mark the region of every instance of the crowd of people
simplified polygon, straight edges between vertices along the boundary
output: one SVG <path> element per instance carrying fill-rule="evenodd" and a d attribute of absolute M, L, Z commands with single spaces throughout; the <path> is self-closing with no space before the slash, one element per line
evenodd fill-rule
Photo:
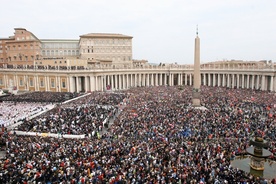
<path fill-rule="evenodd" d="M 6 127 L 16 123 L 19 121 L 21 121 L 42 111 L 45 110 L 46 106 L 40 103 L 20 103 L 16 104 L 9 102 L 4 102 L 0 103 L 0 123 L 1 127 L 2 125 Z"/>
<path fill-rule="evenodd" d="M 31 129 L 35 126 L 41 130 L 45 126 L 47 131 L 61 131 L 63 126 L 74 123 L 80 125 L 71 127 L 77 133 L 89 131 L 92 124 L 103 112 L 102 107 L 109 107 L 118 106 L 121 112 L 101 135 L 87 136 L 83 139 L 71 139 L 31 136 L 20 136 L 4 131 L 2 137 L 6 142 L 7 152 L 5 158 L 1 160 L 0 183 L 55 183 L 59 184 L 68 183 L 107 183 L 114 184 L 125 183 L 138 184 L 147 183 L 151 184 L 160 183 L 245 183 L 275 183 L 276 175 L 267 178 L 257 177 L 232 166 L 231 161 L 239 155 L 246 154 L 245 150 L 249 145 L 250 138 L 257 136 L 262 137 L 269 142 L 268 150 L 273 152 L 269 159 L 273 162 L 270 167 L 276 171 L 275 157 L 276 151 L 276 94 L 271 92 L 243 89 L 231 89 L 220 87 L 201 87 L 201 104 L 207 109 L 192 108 L 192 89 L 189 85 L 182 88 L 165 86 L 157 87 L 143 87 L 130 89 L 115 95 L 104 93 L 95 93 L 70 103 L 62 105 L 42 116 L 30 121 L 32 125 L 28 122 L 23 123 L 21 128 Z M 96 118 L 89 119 L 87 114 L 93 114 Z M 37 120 L 45 118 L 44 124 Z M 50 117 L 56 117 L 55 121 Z M 53 126 L 47 126 L 52 122 Z M 81 127 L 81 123 L 87 126 Z"/>
<path fill-rule="evenodd" d="M 75 98 L 81 95 L 83 95 L 78 93 L 64 92 L 29 92 L 31 93 L 26 93 L 18 95 L 12 95 L 1 98 L 2 101 L 7 101 L 16 103 L 18 102 L 31 103 L 29 102 L 44 103 L 60 103 L 65 101 L 71 99 Z"/>
<path fill-rule="evenodd" d="M 109 93 L 94 92 L 82 98 L 80 98 L 71 102 L 62 104 L 55 108 L 31 120 L 25 120 L 21 125 L 16 128 L 17 130 L 30 132 L 53 133 L 62 135 L 67 134 L 79 135 L 84 134 L 88 136 L 93 136 L 104 128 L 104 126 L 108 126 L 109 119 L 113 118 L 118 111 L 118 106 L 122 102 L 126 95 L 125 94 Z"/>

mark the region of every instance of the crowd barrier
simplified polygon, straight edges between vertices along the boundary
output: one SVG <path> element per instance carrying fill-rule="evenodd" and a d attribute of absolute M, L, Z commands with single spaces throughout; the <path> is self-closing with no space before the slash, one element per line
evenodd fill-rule
<path fill-rule="evenodd" d="M 85 138 L 85 137 L 84 133 L 83 135 L 76 135 L 66 134 L 60 135 L 62 134 L 45 133 L 32 132 L 18 131 L 11 131 L 10 133 L 14 134 L 14 133 L 18 135 L 34 136 L 48 137 L 61 138 L 62 138 L 81 139 Z"/>

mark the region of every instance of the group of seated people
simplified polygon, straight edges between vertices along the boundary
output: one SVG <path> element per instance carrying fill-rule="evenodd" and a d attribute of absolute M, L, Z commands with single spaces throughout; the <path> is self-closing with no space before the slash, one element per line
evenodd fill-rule
<path fill-rule="evenodd" d="M 0 100 L 4 101 L 17 103 L 18 102 L 24 102 L 31 103 L 29 102 L 35 103 L 33 102 L 40 103 L 60 103 L 65 101 L 71 99 L 75 98 L 83 94 L 78 93 L 64 92 L 63 92 L 30 92 L 26 93 L 18 95 L 12 95 L 4 97 Z"/>
<path fill-rule="evenodd" d="M 21 136 L 6 130 L 2 132 L 2 137 L 6 142 L 6 157 L 0 161 L 0 183 L 71 183 L 108 183 L 112 184 L 119 183 L 190 183 L 194 184 L 201 183 L 275 183 L 276 174 L 265 177 L 253 175 L 231 165 L 232 160 L 239 155 L 245 155 L 251 138 L 257 136 L 262 137 L 269 142 L 268 150 L 272 152 L 269 158 L 272 169 L 276 170 L 276 108 L 274 104 L 276 100 L 276 95 L 270 92 L 245 89 L 230 89 L 222 87 L 201 86 L 201 103 L 205 108 L 193 108 L 192 103 L 192 90 L 191 86 L 185 86 L 181 89 L 175 86 L 159 86 L 135 88 L 117 93 L 94 92 L 84 97 L 69 103 L 59 105 L 54 109 L 31 120 L 26 121 L 17 128 L 26 131 L 42 131 L 83 134 L 88 134 L 84 139 L 73 139 L 33 136 Z M 115 106 L 120 109 L 119 115 L 114 117 L 114 120 L 105 131 L 98 131 L 99 134 L 88 136 L 94 128 L 101 126 L 105 117 L 117 115 L 114 113 Z"/>

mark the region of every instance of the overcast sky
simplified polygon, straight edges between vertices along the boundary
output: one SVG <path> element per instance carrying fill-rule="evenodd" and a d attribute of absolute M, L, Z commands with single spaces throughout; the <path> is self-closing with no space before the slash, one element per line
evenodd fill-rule
<path fill-rule="evenodd" d="M 0 16 L 0 38 L 11 36 L 14 34 L 14 28 L 18 27 L 25 28 L 30 31 L 40 39 L 79 39 L 79 36 L 88 33 L 118 33 L 133 36 L 133 59 L 145 59 L 152 63 L 158 63 L 163 62 L 170 63 L 175 62 L 192 64 L 194 56 L 194 39 L 196 35 L 196 27 L 199 26 L 199 36 L 201 40 L 201 63 L 220 60 L 230 60 L 232 59 L 250 61 L 269 60 L 276 61 L 276 0 L 0 0 L 1 5 Z"/>

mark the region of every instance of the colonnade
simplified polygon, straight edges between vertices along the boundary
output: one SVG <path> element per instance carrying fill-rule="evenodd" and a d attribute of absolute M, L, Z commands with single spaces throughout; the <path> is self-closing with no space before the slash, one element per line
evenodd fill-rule
<path fill-rule="evenodd" d="M 166 85 L 170 86 L 179 85 L 193 85 L 194 76 L 192 72 L 184 73 L 160 73 L 132 73 L 112 74 L 83 75 L 70 76 L 70 92 L 78 91 L 77 92 L 84 91 L 82 92 L 93 91 L 118 90 L 127 89 L 132 87 L 149 86 L 157 86 Z M 212 86 L 219 86 L 233 88 L 239 88 L 254 89 L 276 91 L 276 78 L 274 75 L 239 73 L 206 73 L 201 73 L 201 85 Z"/>
<path fill-rule="evenodd" d="M 178 69 L 170 70 L 155 69 L 151 70 L 134 70 L 130 71 L 122 70 L 108 70 L 80 71 L 71 72 L 59 71 L 54 71 L 56 72 L 45 70 L 41 71 L 17 70 L 2 70 L 0 76 L 0 89 L 6 89 L 14 86 L 20 90 L 35 91 L 78 92 L 100 91 L 111 90 L 121 90 L 133 87 L 148 86 L 159 86 L 166 85 L 170 86 L 183 85 L 194 85 L 193 69 L 184 70 L 178 67 Z M 276 91 L 276 75 L 275 71 L 264 71 L 260 70 L 256 71 L 250 71 L 238 70 L 234 71 L 216 70 L 201 70 L 201 85 L 212 86 L 220 86 L 232 88 L 240 88 Z"/>
<path fill-rule="evenodd" d="M 220 86 L 232 88 L 241 88 L 254 89 L 265 90 L 276 91 L 276 78 L 274 75 L 270 75 L 249 73 L 226 73 L 228 74 L 222 73 L 204 73 L 206 74 L 202 74 L 202 85 L 213 86 Z"/>
<path fill-rule="evenodd" d="M 193 80 L 192 73 L 187 74 L 181 73 L 127 73 L 123 74 L 107 74 L 99 75 L 101 74 L 95 75 L 82 75 L 70 76 L 70 93 L 75 91 L 79 92 L 81 91 L 85 92 L 92 91 L 119 90 L 126 89 L 133 87 L 150 86 L 159 86 L 166 85 L 170 86 L 179 85 L 193 85 Z"/>

